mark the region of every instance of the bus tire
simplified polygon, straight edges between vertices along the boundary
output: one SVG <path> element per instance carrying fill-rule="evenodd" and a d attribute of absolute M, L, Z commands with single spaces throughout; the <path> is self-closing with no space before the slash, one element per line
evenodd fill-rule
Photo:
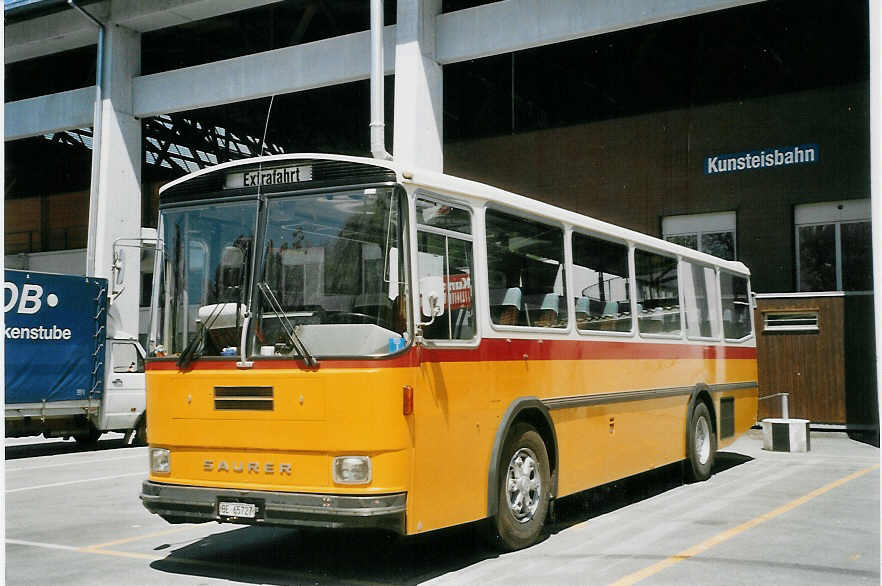
<path fill-rule="evenodd" d="M 705 480 L 710 477 L 716 450 L 716 438 L 713 428 L 710 412 L 706 403 L 699 401 L 695 406 L 687 426 L 687 452 L 688 456 L 687 475 L 688 480 L 693 482 Z"/>
<path fill-rule="evenodd" d="M 549 460 L 546 447 L 541 437 L 533 427 L 522 422 L 514 426 L 505 442 L 501 457 L 498 484 L 498 509 L 493 521 L 497 546 L 508 551 L 521 549 L 535 543 L 542 532 L 549 508 L 551 486 Z"/>

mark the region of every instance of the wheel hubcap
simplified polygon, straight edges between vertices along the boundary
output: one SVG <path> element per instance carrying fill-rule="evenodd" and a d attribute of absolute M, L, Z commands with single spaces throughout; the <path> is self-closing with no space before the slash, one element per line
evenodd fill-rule
<path fill-rule="evenodd" d="M 539 505 L 542 494 L 541 477 L 538 460 L 533 451 L 527 448 L 520 448 L 512 457 L 508 465 L 506 487 L 508 506 L 515 519 L 522 523 L 530 521 L 534 516 Z"/>
<path fill-rule="evenodd" d="M 694 432 L 695 444 L 694 449 L 698 462 L 703 465 L 707 462 L 710 456 L 711 444 L 710 432 L 707 420 L 703 417 L 699 417 L 695 424 L 695 434 Z"/>

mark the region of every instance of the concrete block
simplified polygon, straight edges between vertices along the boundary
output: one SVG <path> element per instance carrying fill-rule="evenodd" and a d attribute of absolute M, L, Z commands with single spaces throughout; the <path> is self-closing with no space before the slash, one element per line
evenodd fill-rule
<path fill-rule="evenodd" d="M 762 420 L 763 438 L 763 449 L 771 451 L 796 452 L 810 452 L 809 420 L 803 419 L 789 419 L 771 418 Z"/>

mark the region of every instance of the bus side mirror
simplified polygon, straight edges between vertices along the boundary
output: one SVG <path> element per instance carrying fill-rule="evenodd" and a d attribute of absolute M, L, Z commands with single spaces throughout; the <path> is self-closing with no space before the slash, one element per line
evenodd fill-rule
<path fill-rule="evenodd" d="M 439 275 L 420 278 L 420 287 L 421 309 L 423 316 L 432 320 L 436 317 L 443 315 L 444 311 L 444 286 L 442 278 Z"/>
<path fill-rule="evenodd" d="M 112 282 L 114 288 L 114 292 L 121 291 L 122 286 L 123 288 L 125 277 L 125 257 L 124 250 L 120 249 L 116 249 L 114 252 L 114 258 L 112 266 L 112 271 L 113 275 Z"/>

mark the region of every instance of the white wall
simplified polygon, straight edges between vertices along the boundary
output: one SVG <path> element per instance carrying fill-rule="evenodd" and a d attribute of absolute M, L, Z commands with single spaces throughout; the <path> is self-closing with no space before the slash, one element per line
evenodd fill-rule
<path fill-rule="evenodd" d="M 5 268 L 12 269 L 31 270 L 37 272 L 43 272 L 65 274 L 85 275 L 86 261 L 86 249 L 69 250 L 11 255 L 5 255 Z"/>

